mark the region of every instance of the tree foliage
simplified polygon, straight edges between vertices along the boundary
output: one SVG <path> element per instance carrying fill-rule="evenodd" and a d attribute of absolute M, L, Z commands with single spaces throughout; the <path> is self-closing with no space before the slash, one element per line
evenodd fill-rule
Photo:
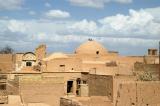
<path fill-rule="evenodd" d="M 0 53 L 3 54 L 10 54 L 14 52 L 14 51 L 10 46 L 6 46 L 0 50 Z"/>

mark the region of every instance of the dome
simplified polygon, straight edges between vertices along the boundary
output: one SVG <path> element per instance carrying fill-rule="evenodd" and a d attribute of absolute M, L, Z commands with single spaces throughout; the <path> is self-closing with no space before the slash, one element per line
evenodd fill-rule
<path fill-rule="evenodd" d="M 75 53 L 78 54 L 92 54 L 99 55 L 103 55 L 107 54 L 107 49 L 106 51 L 105 47 L 102 47 L 104 46 L 99 43 L 93 40 L 90 40 L 82 44 L 76 49 Z"/>
<path fill-rule="evenodd" d="M 30 52 L 26 52 L 23 56 L 22 58 L 24 61 L 29 60 L 34 60 L 35 62 L 36 58 L 36 57 L 34 53 Z"/>
<path fill-rule="evenodd" d="M 54 53 L 43 59 L 44 61 L 48 61 L 53 59 L 62 58 L 68 58 L 68 56 L 66 54 L 59 52 L 55 53 Z"/>

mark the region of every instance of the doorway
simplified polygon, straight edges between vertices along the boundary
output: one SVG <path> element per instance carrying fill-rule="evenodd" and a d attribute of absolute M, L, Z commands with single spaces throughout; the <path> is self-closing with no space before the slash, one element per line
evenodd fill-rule
<path fill-rule="evenodd" d="M 67 93 L 73 93 L 73 81 L 67 81 Z"/>

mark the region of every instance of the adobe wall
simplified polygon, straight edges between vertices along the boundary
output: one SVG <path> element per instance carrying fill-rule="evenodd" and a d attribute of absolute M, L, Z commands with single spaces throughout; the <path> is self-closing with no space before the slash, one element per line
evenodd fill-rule
<path fill-rule="evenodd" d="M 130 81 L 135 81 L 136 79 L 136 77 L 134 76 L 130 76 L 126 75 L 128 76 L 124 75 L 119 75 L 121 76 L 114 76 L 113 79 L 113 103 L 115 104 L 117 97 L 117 92 L 119 88 L 119 86 L 122 82 L 123 83 Z"/>
<path fill-rule="evenodd" d="M 109 71 L 113 72 L 113 70 L 115 71 L 112 75 L 116 74 L 125 75 L 133 75 L 134 65 L 135 62 L 142 62 L 143 64 L 144 60 L 143 56 L 114 56 L 106 55 L 100 56 L 84 55 L 77 55 L 75 56 L 81 59 L 82 59 L 82 71 L 88 72 L 89 71 L 91 70 L 89 69 L 96 68 L 98 70 L 102 70 Z M 117 66 L 118 67 L 113 67 L 105 66 L 107 65 L 105 64 L 110 62 L 116 62 Z"/>
<path fill-rule="evenodd" d="M 148 72 L 152 74 L 153 80 L 159 80 L 159 64 L 149 64 L 139 63 L 135 63 L 134 68 L 134 72 L 138 75 L 140 75 L 144 73 L 144 72 Z"/>
<path fill-rule="evenodd" d="M 74 99 L 67 98 L 63 97 L 61 97 L 60 100 L 60 106 L 85 106 L 83 105 L 78 101 Z"/>
<path fill-rule="evenodd" d="M 60 97 L 63 96 L 64 96 L 64 79 L 60 77 L 53 78 L 55 77 L 50 78 L 46 78 L 39 75 L 30 75 L 26 76 L 27 75 L 20 77 L 20 93 L 22 97 L 23 102 L 26 103 L 45 103 L 52 106 L 59 106 Z"/>
<path fill-rule="evenodd" d="M 55 78 L 63 78 L 64 83 L 63 86 L 64 86 L 63 88 L 64 92 L 63 90 L 65 96 L 66 94 L 67 96 L 67 81 L 73 81 L 73 94 L 76 94 L 76 82 L 77 78 L 81 78 L 81 72 L 47 72 L 49 73 L 46 72 L 42 74 L 44 78 L 45 77 L 52 78 L 52 77 Z"/>
<path fill-rule="evenodd" d="M 15 56 L 12 54 L 0 54 L 0 71 L 3 72 L 10 72 L 14 70 L 14 68 Z"/>
<path fill-rule="evenodd" d="M 160 104 L 160 82 L 142 82 L 138 81 L 136 82 L 131 82 L 121 83 L 119 86 L 117 94 L 117 97 L 115 101 L 116 101 L 115 106 L 159 106 Z"/>
<path fill-rule="evenodd" d="M 69 58 L 65 59 L 64 58 L 60 59 L 54 59 L 50 61 L 46 62 L 46 67 L 45 65 L 46 69 L 46 70 L 43 71 L 54 72 L 59 72 L 72 71 L 72 67 L 73 69 L 73 71 L 81 71 L 81 60 L 80 60 L 76 58 Z M 65 65 L 65 66 L 64 70 L 61 69 L 60 65 Z"/>
<path fill-rule="evenodd" d="M 91 74 L 87 75 L 82 75 L 83 80 L 84 79 L 87 79 L 88 83 L 89 91 L 89 96 L 108 96 L 112 101 L 113 97 L 113 78 L 112 76 L 96 75 Z"/>
<path fill-rule="evenodd" d="M 7 83 L 7 89 L 8 95 L 19 95 L 19 82 L 15 80 L 8 80 Z"/>
<path fill-rule="evenodd" d="M 159 64 L 159 56 L 144 56 L 144 60 L 146 64 Z"/>
<path fill-rule="evenodd" d="M 82 71 L 87 72 L 91 71 L 92 69 L 101 70 L 105 70 L 106 67 L 104 62 L 104 64 L 99 64 L 101 63 L 97 64 L 99 63 L 82 63 Z"/>

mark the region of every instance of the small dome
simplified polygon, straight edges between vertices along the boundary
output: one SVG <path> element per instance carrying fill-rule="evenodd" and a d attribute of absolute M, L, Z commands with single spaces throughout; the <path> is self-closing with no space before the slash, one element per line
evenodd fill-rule
<path fill-rule="evenodd" d="M 34 53 L 30 52 L 26 52 L 23 56 L 22 58 L 24 61 L 29 60 L 34 60 L 35 62 L 36 58 L 36 57 Z"/>
<path fill-rule="evenodd" d="M 48 61 L 53 59 L 62 58 L 67 58 L 69 57 L 65 54 L 60 52 L 56 53 L 54 53 L 43 59 L 44 61 Z"/>
<path fill-rule="evenodd" d="M 76 49 L 75 53 L 78 54 L 90 54 L 99 55 L 103 55 L 107 54 L 107 49 L 106 51 L 105 47 L 102 47 L 104 46 L 99 43 L 93 40 L 90 40 L 82 44 Z"/>

